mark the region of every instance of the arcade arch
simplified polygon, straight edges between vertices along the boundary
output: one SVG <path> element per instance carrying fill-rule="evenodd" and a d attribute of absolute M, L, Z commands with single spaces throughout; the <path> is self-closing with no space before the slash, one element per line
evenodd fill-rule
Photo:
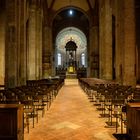
<path fill-rule="evenodd" d="M 83 67 L 87 68 L 87 39 L 84 33 L 79 29 L 75 27 L 67 27 L 62 30 L 57 34 L 55 44 L 55 67 L 68 68 L 69 66 L 68 62 L 70 61 L 70 57 L 69 57 L 72 50 L 71 50 L 73 46 L 71 46 L 69 47 L 69 51 L 66 50 L 66 44 L 69 42 L 74 42 L 77 47 L 73 53 L 74 53 L 74 57 L 75 65 L 74 64 L 75 69 L 77 69 Z M 59 55 L 61 55 L 61 61 L 59 56 Z M 83 58 L 84 56 L 84 60 Z"/>

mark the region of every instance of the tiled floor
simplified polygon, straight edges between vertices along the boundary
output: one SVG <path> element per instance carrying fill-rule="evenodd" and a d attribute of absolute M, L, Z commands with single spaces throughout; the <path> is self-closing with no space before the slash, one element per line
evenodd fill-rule
<path fill-rule="evenodd" d="M 56 98 L 53 102 L 49 110 L 45 112 L 45 115 L 42 119 L 40 116 L 39 122 L 35 124 L 35 128 L 31 128 L 29 134 L 25 131 L 24 140 L 115 140 L 115 139 L 112 135 L 115 131 L 115 129 L 109 128 L 104 128 L 106 119 L 100 118 L 99 117 L 99 111 L 97 111 L 95 106 L 93 106 L 93 103 L 89 102 L 89 101 L 86 95 L 80 87 L 75 79 L 74 81 L 68 80 L 66 82 L 59 92 L 58 96 Z"/>

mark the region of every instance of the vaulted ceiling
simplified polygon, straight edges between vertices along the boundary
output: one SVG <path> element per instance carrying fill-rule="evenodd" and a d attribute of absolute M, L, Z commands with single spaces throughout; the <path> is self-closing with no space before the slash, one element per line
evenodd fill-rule
<path fill-rule="evenodd" d="M 54 36 L 57 35 L 58 32 L 65 28 L 70 27 L 75 27 L 81 30 L 85 33 L 86 37 L 88 35 L 89 27 L 89 22 L 86 16 L 80 11 L 79 11 L 76 9 L 69 7 L 68 8 L 63 10 L 56 15 L 53 21 L 53 30 Z M 71 9 L 73 12 L 73 13 L 71 16 L 69 12 L 70 12 Z"/>
<path fill-rule="evenodd" d="M 89 21 L 88 21 L 90 16 L 93 15 L 95 6 L 95 1 L 97 0 L 46 0 L 47 9 L 51 12 L 52 17 L 50 17 L 52 20 L 53 31 L 54 39 L 55 37 L 59 31 L 60 31 L 64 28 L 72 26 L 76 27 L 82 30 L 86 35 L 86 36 L 88 35 L 89 25 Z M 69 9 L 73 9 L 75 13 L 74 14 L 72 18 L 67 15 Z"/>
<path fill-rule="evenodd" d="M 92 15 L 93 16 L 94 15 L 96 8 L 96 2 L 97 4 L 98 0 L 43 0 L 45 1 L 46 9 L 46 14 L 48 13 L 47 17 L 49 17 L 49 21 L 45 22 L 48 23 L 50 23 L 52 27 L 53 39 L 55 40 L 52 42 L 55 42 L 56 37 L 59 32 L 64 29 L 70 27 L 74 27 L 82 31 L 88 39 L 90 25 L 89 24 L 93 19 Z M 74 11 L 72 16 L 68 15 L 68 13 L 71 8 Z"/>
<path fill-rule="evenodd" d="M 47 2 L 48 8 L 54 11 L 56 11 L 64 7 L 70 6 L 74 6 L 79 8 L 86 12 L 94 8 L 95 4 L 95 0 L 46 0 Z"/>

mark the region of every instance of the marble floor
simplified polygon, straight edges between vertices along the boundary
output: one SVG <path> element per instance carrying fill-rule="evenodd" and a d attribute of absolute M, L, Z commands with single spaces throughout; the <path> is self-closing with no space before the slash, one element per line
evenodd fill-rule
<path fill-rule="evenodd" d="M 99 115 L 99 111 L 96 110 L 96 106 L 93 105 L 93 103 L 89 102 L 87 95 L 86 95 L 78 84 L 77 78 L 72 81 L 73 80 L 66 80 L 64 85 L 60 90 L 56 98 L 53 102 L 49 110 L 47 112 L 47 108 L 43 118 L 40 116 L 38 123 L 35 123 L 35 128 L 30 128 L 30 132 L 28 134 L 26 131 L 26 127 L 25 129 L 24 140 L 115 140 L 115 139 L 112 134 L 115 132 L 115 128 L 105 128 L 107 118 L 100 118 Z"/>

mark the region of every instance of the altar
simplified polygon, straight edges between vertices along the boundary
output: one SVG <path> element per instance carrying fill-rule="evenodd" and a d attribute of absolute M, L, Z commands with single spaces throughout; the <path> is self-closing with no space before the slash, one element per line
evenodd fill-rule
<path fill-rule="evenodd" d="M 66 79 L 77 79 L 77 74 L 75 73 L 66 73 Z"/>
<path fill-rule="evenodd" d="M 76 79 L 77 78 L 77 74 L 74 66 L 69 66 L 67 70 L 66 77 L 68 79 Z"/>
<path fill-rule="evenodd" d="M 75 67 L 73 66 L 69 66 L 68 69 L 68 73 L 70 74 L 74 74 L 75 72 Z"/>

